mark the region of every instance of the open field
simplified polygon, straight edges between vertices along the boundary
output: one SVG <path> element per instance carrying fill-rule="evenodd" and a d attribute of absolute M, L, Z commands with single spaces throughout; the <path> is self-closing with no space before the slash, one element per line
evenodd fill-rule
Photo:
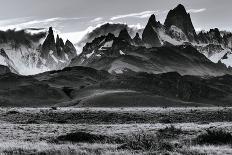
<path fill-rule="evenodd" d="M 0 153 L 5 154 L 58 154 L 62 155 L 85 154 L 164 154 L 189 154 L 193 155 L 198 154 L 230 154 L 232 151 L 232 137 L 230 140 L 230 135 L 232 132 L 232 108 L 214 107 L 208 108 L 60 108 L 56 109 L 40 108 L 4 108 L 0 109 Z M 220 141 L 211 144 L 204 139 L 204 141 L 196 140 L 201 135 L 207 134 L 208 130 L 212 131 L 221 137 L 225 136 L 227 141 Z M 218 133 L 217 131 L 224 131 Z"/>

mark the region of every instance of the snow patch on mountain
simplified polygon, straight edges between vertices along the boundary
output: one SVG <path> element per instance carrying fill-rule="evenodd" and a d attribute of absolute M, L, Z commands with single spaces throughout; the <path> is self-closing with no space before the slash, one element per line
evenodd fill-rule
<path fill-rule="evenodd" d="M 217 63 L 219 62 L 228 51 L 229 50 L 225 49 L 219 52 L 215 52 L 215 54 L 211 55 L 213 56 L 208 57 L 212 62 Z"/>
<path fill-rule="evenodd" d="M 54 53 L 51 49 L 49 53 L 49 54 L 56 63 L 59 63 L 59 60 L 55 57 L 53 53 Z"/>
<path fill-rule="evenodd" d="M 114 41 L 112 40 L 113 41 L 109 41 L 104 44 L 104 45 L 99 48 L 99 50 L 105 50 L 107 48 L 111 48 L 113 44 Z"/>
<path fill-rule="evenodd" d="M 119 51 L 120 55 L 125 55 L 125 53 L 121 50 Z"/>
<path fill-rule="evenodd" d="M 232 53 L 229 53 L 227 54 L 225 59 L 221 59 L 222 64 L 223 63 L 228 67 L 232 67 Z"/>
<path fill-rule="evenodd" d="M 65 53 L 65 56 L 66 60 L 69 60 L 69 58 L 68 54 Z"/>
<path fill-rule="evenodd" d="M 161 40 L 164 45 L 164 42 L 168 42 L 173 45 L 182 45 L 183 43 L 183 41 L 177 41 L 176 39 L 172 38 L 162 30 L 159 30 L 158 33 Z"/>
<path fill-rule="evenodd" d="M 172 25 L 169 30 L 170 35 L 174 38 L 179 41 L 181 41 L 184 42 L 182 41 L 187 42 L 188 41 L 187 37 L 182 30 L 177 27 L 173 25 Z"/>
<path fill-rule="evenodd" d="M 94 49 L 93 51 L 85 56 L 88 58 L 89 58 L 94 54 L 95 50 Z"/>

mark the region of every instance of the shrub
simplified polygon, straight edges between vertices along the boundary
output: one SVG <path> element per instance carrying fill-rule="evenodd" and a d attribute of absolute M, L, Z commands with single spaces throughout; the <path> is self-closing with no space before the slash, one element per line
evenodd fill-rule
<path fill-rule="evenodd" d="M 225 131 L 221 130 L 206 130 L 206 133 L 204 133 L 200 135 L 196 138 L 196 142 L 199 144 L 214 144 L 219 145 L 232 144 L 232 135 L 229 133 Z"/>
<path fill-rule="evenodd" d="M 124 143 L 119 149 L 139 150 L 146 151 L 172 151 L 174 150 L 174 146 L 170 143 L 166 141 L 162 140 L 164 139 L 160 139 L 154 134 L 147 134 L 144 132 L 142 132 L 138 134 L 133 134 L 129 136 L 124 139 Z"/>
<path fill-rule="evenodd" d="M 101 142 L 105 142 L 109 140 L 110 139 L 106 136 L 101 135 L 97 135 L 89 133 L 83 132 L 74 132 L 76 133 L 71 133 L 64 135 L 58 137 L 57 140 L 60 141 L 66 141 L 80 143 L 90 143 Z"/>
<path fill-rule="evenodd" d="M 14 110 L 10 111 L 9 111 L 5 114 L 10 115 L 19 114 L 19 112 Z"/>
<path fill-rule="evenodd" d="M 182 133 L 184 132 L 180 129 L 176 128 L 172 125 L 163 129 L 160 129 L 157 133 L 157 137 L 160 138 L 174 138 L 181 134 Z"/>

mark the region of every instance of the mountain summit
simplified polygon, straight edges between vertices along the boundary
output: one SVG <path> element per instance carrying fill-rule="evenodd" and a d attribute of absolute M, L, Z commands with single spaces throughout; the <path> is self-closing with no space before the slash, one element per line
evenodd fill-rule
<path fill-rule="evenodd" d="M 160 43 L 159 37 L 156 31 L 159 23 L 156 20 L 156 18 L 154 14 L 149 18 L 149 20 L 143 32 L 142 37 L 143 42 L 145 43 L 147 47 L 157 47 L 161 46 L 161 41 Z"/>
<path fill-rule="evenodd" d="M 168 14 L 164 24 L 167 29 L 171 28 L 171 26 L 175 26 L 182 30 L 186 35 L 190 42 L 198 40 L 197 39 L 197 35 L 191 20 L 190 14 L 188 13 L 183 5 L 179 4 L 177 7 L 172 10 L 170 10 Z"/>

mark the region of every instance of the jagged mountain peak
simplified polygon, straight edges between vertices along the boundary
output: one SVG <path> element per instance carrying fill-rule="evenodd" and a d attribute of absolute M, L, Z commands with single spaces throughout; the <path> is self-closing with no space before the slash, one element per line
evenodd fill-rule
<path fill-rule="evenodd" d="M 169 11 L 169 12 L 166 19 L 164 24 L 167 29 L 168 29 L 172 26 L 175 26 L 182 30 L 191 42 L 193 41 L 197 41 L 197 37 L 195 29 L 192 23 L 192 22 L 189 12 L 188 14 L 185 8 L 182 4 L 179 4 L 177 7 Z"/>
<path fill-rule="evenodd" d="M 161 25 L 159 21 L 156 20 L 156 16 L 153 14 L 152 14 L 149 19 L 148 21 L 148 25 L 150 25 L 155 28 L 161 27 L 159 26 Z"/>
<path fill-rule="evenodd" d="M 121 30 L 118 37 L 120 39 L 128 41 L 131 41 L 132 39 L 128 32 L 126 28 L 122 30 Z"/>
<path fill-rule="evenodd" d="M 160 43 L 159 37 L 156 31 L 158 25 L 158 21 L 157 23 L 154 13 L 149 19 L 149 20 L 143 32 L 142 37 L 142 41 L 145 43 L 146 47 L 157 47 L 161 46 L 161 41 Z"/>
<path fill-rule="evenodd" d="M 156 16 L 153 14 L 152 14 L 149 19 L 148 23 L 152 23 L 156 22 Z"/>
<path fill-rule="evenodd" d="M 143 44 L 142 39 L 140 37 L 139 33 L 136 33 L 135 37 L 133 39 L 133 43 L 138 46 L 144 45 Z"/>
<path fill-rule="evenodd" d="M 172 10 L 179 11 L 181 13 L 186 13 L 187 15 L 187 12 L 184 6 L 185 5 L 179 4 L 178 4 L 176 8 L 175 8 Z"/>
<path fill-rule="evenodd" d="M 54 36 L 54 32 L 52 27 L 49 27 L 48 34 L 49 35 Z"/>

